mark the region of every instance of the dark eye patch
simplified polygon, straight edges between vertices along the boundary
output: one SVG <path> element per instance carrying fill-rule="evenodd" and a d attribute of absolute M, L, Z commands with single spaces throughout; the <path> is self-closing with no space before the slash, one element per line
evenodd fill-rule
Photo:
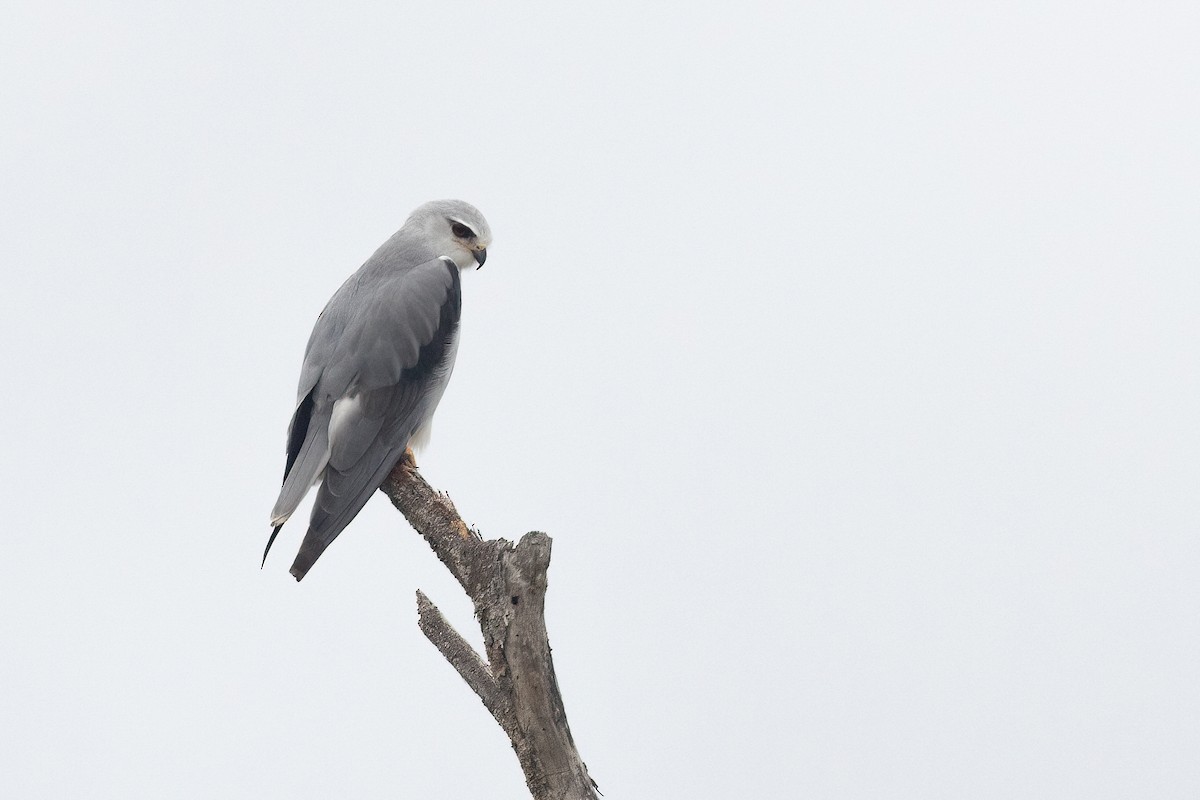
<path fill-rule="evenodd" d="M 452 222 L 451 229 L 453 233 L 456 237 L 464 239 L 475 237 L 475 232 L 464 224 L 456 222 Z"/>

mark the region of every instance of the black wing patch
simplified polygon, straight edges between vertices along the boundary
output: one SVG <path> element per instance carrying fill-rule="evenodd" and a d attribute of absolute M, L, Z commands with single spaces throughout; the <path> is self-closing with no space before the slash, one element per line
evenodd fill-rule
<path fill-rule="evenodd" d="M 286 463 L 282 482 L 286 484 L 287 479 L 296 461 L 306 438 L 314 406 L 315 386 L 302 400 L 295 413 L 289 428 Z M 265 565 L 265 561 L 274 542 L 283 524 L 274 527 L 265 548 L 260 569 Z"/>
<path fill-rule="evenodd" d="M 306 438 L 314 405 L 315 385 L 300 403 L 293 417 L 289 432 L 287 450 L 287 457 L 283 479 L 285 483 Z"/>
<path fill-rule="evenodd" d="M 452 283 L 446 299 L 441 306 L 438 326 L 431 340 L 420 347 L 417 364 L 403 371 L 401 381 L 420 380 L 429 376 L 444 360 L 447 348 L 453 340 L 461 315 L 461 300 L 460 271 L 455 265 L 447 264 L 446 266 L 451 275 Z"/>

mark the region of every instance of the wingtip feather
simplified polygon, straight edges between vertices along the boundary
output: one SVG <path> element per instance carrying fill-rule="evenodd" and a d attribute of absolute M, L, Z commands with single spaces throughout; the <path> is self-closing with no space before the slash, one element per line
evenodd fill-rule
<path fill-rule="evenodd" d="M 279 522 L 274 528 L 269 538 L 263 553 L 262 563 L 260 566 L 260 570 L 265 566 L 265 562 L 271 548 L 279 532 L 283 526 L 284 522 Z"/>

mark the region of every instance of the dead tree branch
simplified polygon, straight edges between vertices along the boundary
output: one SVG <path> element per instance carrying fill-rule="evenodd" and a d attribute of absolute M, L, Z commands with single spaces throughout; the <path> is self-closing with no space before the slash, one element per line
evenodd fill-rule
<path fill-rule="evenodd" d="M 419 627 L 476 694 L 509 737 L 534 800 L 597 800 L 596 785 L 591 779 L 573 741 L 556 679 L 544 619 L 544 603 L 552 539 L 542 532 L 526 533 L 516 545 L 503 539 L 484 540 L 464 524 L 448 497 L 435 492 L 406 459 L 393 470 L 381 489 L 422 536 L 471 598 L 483 635 L 486 659 L 481 658 L 422 592 L 417 592 Z"/>

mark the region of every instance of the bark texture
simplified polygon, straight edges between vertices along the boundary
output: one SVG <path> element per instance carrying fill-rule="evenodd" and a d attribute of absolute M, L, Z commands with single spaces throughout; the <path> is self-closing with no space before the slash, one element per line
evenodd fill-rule
<path fill-rule="evenodd" d="M 419 627 L 481 700 L 510 739 L 534 800 L 597 800 L 597 790 L 573 742 L 555 675 L 544 617 L 544 604 L 552 539 L 542 532 L 526 533 L 516 545 L 503 539 L 485 540 L 465 525 L 447 496 L 435 492 L 406 458 L 395 468 L 380 488 L 428 543 L 471 598 L 483 635 L 486 660 L 480 657 L 423 592 L 417 591 Z"/>

